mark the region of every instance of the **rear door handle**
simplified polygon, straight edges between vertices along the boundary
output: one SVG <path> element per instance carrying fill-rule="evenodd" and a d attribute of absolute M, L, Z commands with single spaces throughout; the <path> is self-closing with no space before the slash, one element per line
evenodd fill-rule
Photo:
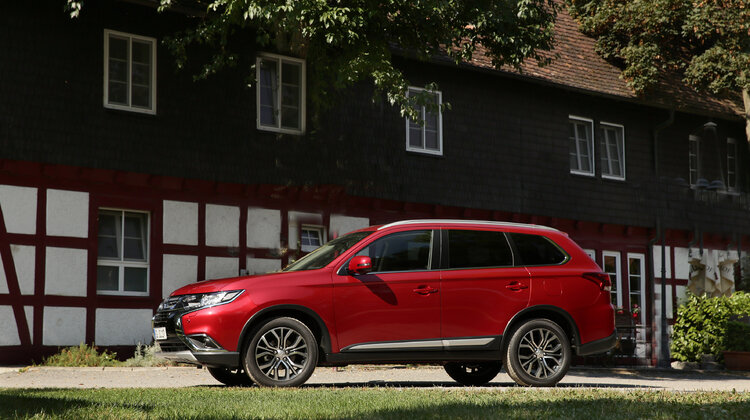
<path fill-rule="evenodd" d="M 421 287 L 413 289 L 413 293 L 414 292 L 421 295 L 427 295 L 438 292 L 438 289 L 431 287 L 427 286 L 425 287 Z"/>
<path fill-rule="evenodd" d="M 513 282 L 507 285 L 506 284 L 506 288 L 513 291 L 518 291 L 529 288 L 528 287 L 528 286 L 522 283 L 518 282 Z"/>

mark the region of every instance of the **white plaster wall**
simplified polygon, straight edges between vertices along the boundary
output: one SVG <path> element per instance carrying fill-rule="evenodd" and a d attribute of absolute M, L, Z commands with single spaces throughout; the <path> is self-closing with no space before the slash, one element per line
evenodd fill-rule
<path fill-rule="evenodd" d="M 153 312 L 149 309 L 110 309 L 96 308 L 95 341 L 97 345 L 109 346 L 107 345 L 135 345 L 139 343 L 148 344 L 152 341 L 151 320 Z"/>
<path fill-rule="evenodd" d="M 662 267 L 661 263 L 662 259 L 662 252 L 661 254 L 662 247 L 658 245 L 653 246 L 654 270 L 654 278 L 661 278 L 662 274 Z M 666 246 L 665 260 L 666 264 L 666 278 L 668 279 L 672 278 L 671 265 L 671 255 L 672 257 L 671 247 Z"/>
<path fill-rule="evenodd" d="M 247 247 L 254 248 L 267 248 L 278 249 L 280 246 L 281 224 L 281 214 L 279 210 L 256 208 L 248 208 L 247 230 Z"/>
<path fill-rule="evenodd" d="M 239 221 L 240 211 L 239 207 L 233 206 L 206 204 L 206 245 L 211 246 L 220 246 L 235 247 L 239 246 Z"/>
<path fill-rule="evenodd" d="M 47 193 L 46 226 L 46 234 L 53 236 L 58 236 L 77 237 L 84 238 L 88 237 L 89 213 L 89 194 L 85 192 L 61 190 L 49 189 Z"/>
<path fill-rule="evenodd" d="M 263 274 L 277 271 L 281 269 L 281 260 L 275 259 L 253 258 L 249 257 L 247 260 L 247 268 L 248 274 Z"/>
<path fill-rule="evenodd" d="M 33 320 L 34 322 L 33 313 L 33 307 L 31 306 L 24 306 L 24 310 L 27 321 L 27 325 L 29 329 L 29 335 L 32 343 L 33 345 Z"/>
<path fill-rule="evenodd" d="M 296 250 L 298 245 L 300 229 L 301 225 L 322 225 L 322 215 L 315 213 L 309 213 L 290 211 L 288 216 L 289 220 L 288 225 L 289 230 L 288 234 L 289 246 L 290 249 Z M 324 242 L 327 242 L 327 237 L 323 237 Z"/>
<path fill-rule="evenodd" d="M 8 233 L 31 234 L 36 233 L 37 188 L 0 185 L 0 206 L 4 216 L 6 227 Z"/>
<path fill-rule="evenodd" d="M 0 324 L 0 346 L 16 346 L 21 344 L 20 337 L 18 332 L 17 323 L 11 306 L 0 306 Z"/>
<path fill-rule="evenodd" d="M 198 245 L 198 204 L 193 202 L 188 202 L 164 200 L 163 205 L 163 242 L 169 244 Z"/>
<path fill-rule="evenodd" d="M 49 306 L 44 308 L 43 317 L 43 345 L 58 346 L 70 346 L 77 345 L 85 341 L 86 309 L 74 307 L 55 307 Z"/>
<path fill-rule="evenodd" d="M 81 249 L 62 248 L 54 247 L 47 247 L 46 252 L 45 275 L 45 294 L 50 295 L 75 296 L 86 296 L 87 276 L 87 250 Z"/>
<path fill-rule="evenodd" d="M 690 259 L 689 255 L 691 254 L 690 249 L 681 247 L 675 247 L 674 251 L 675 265 L 675 279 L 688 280 L 689 278 L 690 265 L 689 263 Z M 698 249 L 692 249 L 692 255 L 699 257 Z M 660 276 L 660 272 L 655 274 L 656 276 Z M 658 265 L 662 262 L 659 260 Z"/>
<path fill-rule="evenodd" d="M 356 230 L 369 226 L 369 218 L 353 217 L 343 215 L 333 214 L 330 217 L 330 231 L 333 237 L 341 236 L 350 232 Z"/>
<path fill-rule="evenodd" d="M 175 290 L 185 285 L 198 281 L 197 276 L 197 268 L 198 256 L 165 254 L 163 257 L 163 284 L 162 288 L 163 298 L 167 297 Z"/>
<path fill-rule="evenodd" d="M 237 277 L 239 274 L 239 259 L 235 258 L 215 257 L 206 257 L 205 272 L 206 270 L 206 280 L 233 277 Z"/>
<path fill-rule="evenodd" d="M 35 275 L 35 246 L 17 245 L 11 244 L 11 252 L 21 293 L 25 295 L 30 295 L 34 294 Z M 0 293 L 9 293 L 7 277 L 3 263 L 0 257 Z"/>

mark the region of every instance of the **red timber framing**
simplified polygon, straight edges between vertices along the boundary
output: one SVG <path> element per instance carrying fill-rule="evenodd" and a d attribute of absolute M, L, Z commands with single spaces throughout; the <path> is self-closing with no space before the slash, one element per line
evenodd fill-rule
<path fill-rule="evenodd" d="M 58 346 L 43 346 L 44 308 L 48 306 L 86 308 L 85 339 L 88 344 L 95 341 L 96 309 L 155 309 L 162 300 L 163 254 L 197 256 L 197 279 L 205 279 L 206 257 L 239 258 L 238 270 L 245 270 L 248 257 L 278 259 L 284 267 L 289 261 L 289 212 L 317 213 L 331 238 L 330 219 L 332 214 L 366 218 L 373 225 L 414 218 L 447 218 L 509 221 L 547 225 L 569 233 L 583 248 L 596 250 L 597 261 L 601 264 L 602 250 L 621 252 L 621 271 L 627 274 L 627 253 L 644 254 L 646 267 L 653 266 L 649 247 L 656 231 L 649 228 L 624 226 L 498 211 L 388 200 L 347 195 L 342 186 L 320 185 L 311 187 L 270 185 L 246 185 L 31 162 L 0 160 L 0 184 L 37 188 L 36 229 L 34 234 L 7 233 L 4 217 L 0 217 L 0 252 L 10 293 L 0 295 L 0 306 L 12 306 L 21 345 L 0 347 L 0 363 L 27 363 L 58 351 Z M 98 208 L 114 208 L 149 212 L 150 216 L 149 243 L 149 296 L 115 296 L 96 294 Z M 88 259 L 85 297 L 45 295 L 45 259 L 47 246 L 86 250 Z M 48 236 L 46 224 L 46 192 L 50 189 L 81 191 L 89 194 L 88 238 Z M 163 244 L 163 200 L 198 203 L 198 245 Z M 237 247 L 211 246 L 206 245 L 206 208 L 208 204 L 239 207 L 239 241 Z M 252 207 L 279 210 L 281 220 L 279 249 L 247 247 L 248 209 Z M 11 252 L 11 245 L 35 246 L 34 294 L 22 296 Z M 689 246 L 692 232 L 668 231 L 667 246 Z M 645 287 L 647 322 L 653 324 L 653 283 L 650 276 Z M 706 236 L 705 247 L 726 248 L 730 242 L 720 236 Z M 133 352 L 133 346 L 107 346 L 125 357 Z M 33 324 L 28 326 L 24 307 L 33 307 Z M 684 285 L 687 281 L 667 279 L 672 284 Z M 623 294 L 628 295 L 627 282 L 623 281 Z M 746 237 L 741 243 L 750 243 Z"/>

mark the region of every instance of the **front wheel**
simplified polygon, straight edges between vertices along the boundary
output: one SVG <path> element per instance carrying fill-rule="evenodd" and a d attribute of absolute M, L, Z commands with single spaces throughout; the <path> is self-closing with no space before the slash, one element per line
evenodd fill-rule
<path fill-rule="evenodd" d="M 246 371 L 252 380 L 259 385 L 271 387 L 291 387 L 301 385 L 313 374 L 318 358 L 318 347 L 316 339 L 308 327 L 297 319 L 286 317 L 272 319 L 261 326 L 252 336 L 246 348 L 245 355 L 243 362 Z"/>
<path fill-rule="evenodd" d="M 486 384 L 494 378 L 501 371 L 502 363 L 498 361 L 492 361 L 488 362 L 450 362 L 443 367 L 450 377 L 460 384 L 467 386 L 478 386 Z"/>
<path fill-rule="evenodd" d="M 216 367 L 217 368 L 208 367 L 207 370 L 216 380 L 227 386 L 251 386 L 253 382 L 245 373 L 245 371 L 241 368 L 235 369 Z"/>
<path fill-rule="evenodd" d="M 513 331 L 504 355 L 507 373 L 518 384 L 524 386 L 553 386 L 559 382 L 567 372 L 571 362 L 571 349 L 568 337 L 561 327 L 553 321 L 546 319 L 533 319 L 525 322 Z"/>

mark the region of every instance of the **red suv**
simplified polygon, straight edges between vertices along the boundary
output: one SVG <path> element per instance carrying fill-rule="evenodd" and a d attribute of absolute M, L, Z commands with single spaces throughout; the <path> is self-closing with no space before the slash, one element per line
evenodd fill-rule
<path fill-rule="evenodd" d="M 441 363 L 452 378 L 465 385 L 482 385 L 493 379 L 504 365 L 512 379 L 523 386 L 549 386 L 558 383 L 567 372 L 573 354 L 586 355 L 607 351 L 615 345 L 614 310 L 610 302 L 610 279 L 565 232 L 542 226 L 477 221 L 413 220 L 366 228 L 334 239 L 277 273 L 200 282 L 178 289 L 160 305 L 153 319 L 154 336 L 161 349 L 160 356 L 173 360 L 204 365 L 217 380 L 228 385 L 297 386 L 307 381 L 316 366 L 339 366 L 358 363 Z"/>

